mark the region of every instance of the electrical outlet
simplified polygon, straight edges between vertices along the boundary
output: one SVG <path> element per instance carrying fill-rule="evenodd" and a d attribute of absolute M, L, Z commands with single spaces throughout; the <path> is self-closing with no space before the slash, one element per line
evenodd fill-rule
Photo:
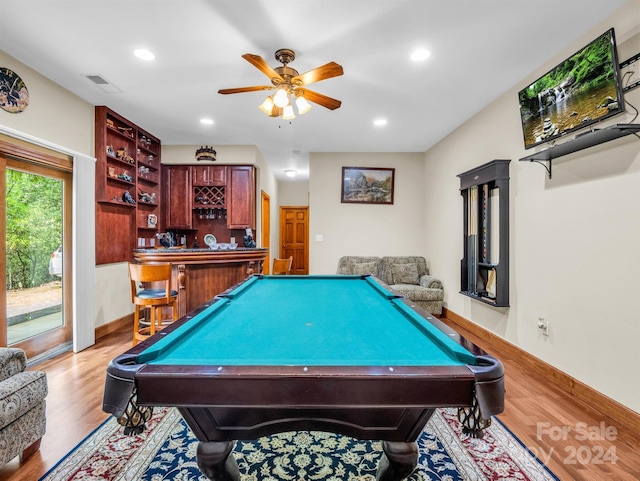
<path fill-rule="evenodd" d="M 539 317 L 538 320 L 538 328 L 543 332 L 541 333 L 545 336 L 549 336 L 549 322 L 543 318 Z"/>

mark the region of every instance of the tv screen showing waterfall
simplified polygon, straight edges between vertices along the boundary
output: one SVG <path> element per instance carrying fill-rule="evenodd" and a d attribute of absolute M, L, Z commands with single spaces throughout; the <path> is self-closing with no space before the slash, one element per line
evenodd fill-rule
<path fill-rule="evenodd" d="M 544 142 L 548 142 L 568 133 L 591 125 L 611 116 L 624 112 L 624 104 L 615 39 L 614 29 L 610 29 L 531 84 L 519 92 L 519 100 L 525 147 L 527 149 Z"/>

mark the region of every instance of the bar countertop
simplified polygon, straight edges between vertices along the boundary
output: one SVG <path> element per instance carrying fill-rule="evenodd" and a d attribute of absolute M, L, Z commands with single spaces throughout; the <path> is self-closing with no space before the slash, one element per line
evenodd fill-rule
<path fill-rule="evenodd" d="M 254 273 L 262 273 L 262 265 L 270 250 L 266 248 L 251 248 L 239 247 L 235 249 L 218 250 L 207 248 L 167 248 L 137 249 L 132 252 L 136 261 L 143 264 L 172 263 L 172 288 L 178 291 L 178 311 L 181 316 L 200 306 L 205 302 Z"/>
<path fill-rule="evenodd" d="M 163 262 L 196 263 L 216 263 L 223 262 L 262 261 L 268 254 L 268 248 L 253 248 L 237 247 L 239 248 L 233 249 L 186 248 L 137 249 L 133 251 L 134 258 L 139 262 Z"/>

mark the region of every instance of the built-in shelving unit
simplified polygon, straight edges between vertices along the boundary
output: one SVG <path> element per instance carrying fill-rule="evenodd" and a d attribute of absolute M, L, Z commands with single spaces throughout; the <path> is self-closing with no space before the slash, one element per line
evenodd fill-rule
<path fill-rule="evenodd" d="M 495 160 L 458 175 L 460 179 L 460 192 L 463 198 L 464 212 L 464 233 L 463 258 L 461 262 L 461 284 L 460 293 L 495 307 L 509 307 L 509 160 Z"/>
<path fill-rule="evenodd" d="M 158 139 L 110 109 L 104 106 L 97 106 L 95 112 L 96 197 L 96 263 L 101 264 L 131 260 L 133 248 L 153 245 L 160 221 L 161 178 L 160 159 L 161 144 Z"/>
<path fill-rule="evenodd" d="M 550 180 L 552 177 L 552 163 L 553 159 L 592 147 L 607 142 L 629 135 L 640 133 L 640 124 L 615 124 L 602 129 L 594 129 L 581 134 L 576 135 L 574 139 L 561 143 L 519 159 L 521 161 L 537 162 L 544 166 L 547 171 Z"/>

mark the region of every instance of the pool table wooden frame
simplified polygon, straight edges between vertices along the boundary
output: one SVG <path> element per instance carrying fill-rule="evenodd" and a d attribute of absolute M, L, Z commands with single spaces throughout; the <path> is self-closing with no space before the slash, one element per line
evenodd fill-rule
<path fill-rule="evenodd" d="M 140 406 L 176 406 L 199 441 L 197 458 L 201 471 L 211 479 L 236 481 L 240 478 L 237 466 L 231 453 L 236 440 L 250 440 L 279 432 L 305 430 L 334 432 L 362 439 L 383 440 L 384 457 L 378 470 L 378 480 L 399 480 L 409 475 L 417 463 L 416 439 L 437 407 L 455 407 L 475 410 L 484 421 L 504 410 L 504 373 L 502 364 L 422 309 L 404 300 L 416 312 L 476 357 L 476 365 L 438 366 L 254 366 L 160 365 L 138 364 L 137 356 L 212 304 L 207 304 L 164 329 L 161 334 L 149 339 L 114 359 L 108 367 L 103 409 L 120 417 L 132 402 Z"/>

